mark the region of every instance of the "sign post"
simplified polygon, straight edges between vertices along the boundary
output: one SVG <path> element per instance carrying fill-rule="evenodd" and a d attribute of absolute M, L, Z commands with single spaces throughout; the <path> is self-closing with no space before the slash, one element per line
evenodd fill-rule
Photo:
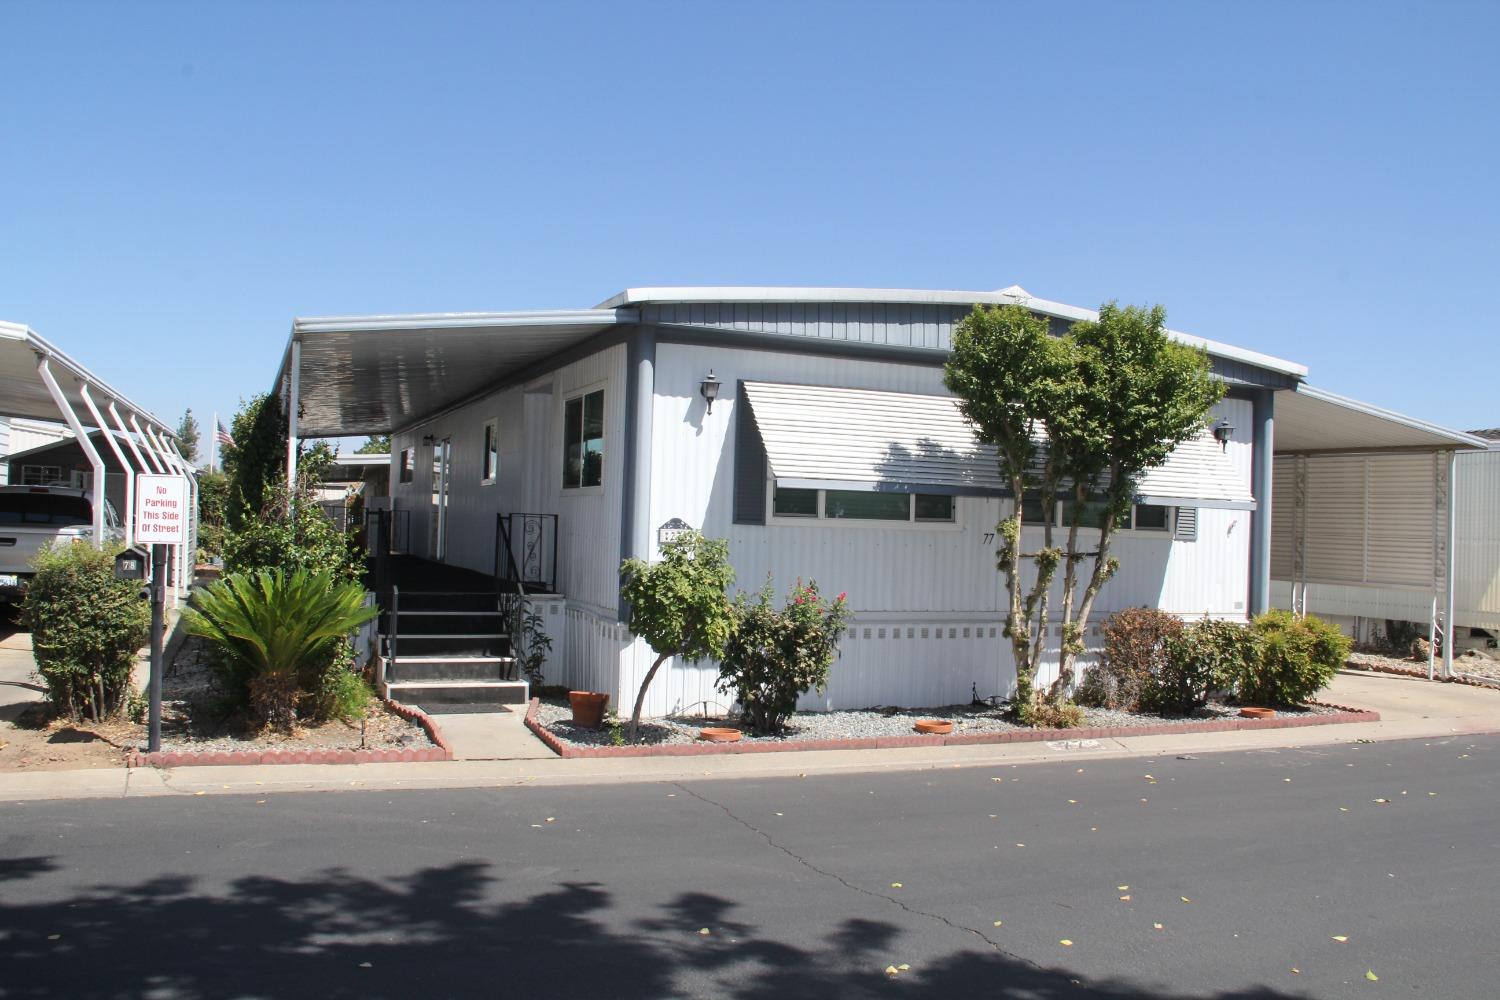
<path fill-rule="evenodd" d="M 151 613 L 148 752 L 160 751 L 164 616 L 167 578 L 169 567 L 168 547 L 185 543 L 188 517 L 188 484 L 183 476 L 140 473 L 136 478 L 135 538 L 139 543 L 151 545 L 151 577 L 149 585 Z"/>

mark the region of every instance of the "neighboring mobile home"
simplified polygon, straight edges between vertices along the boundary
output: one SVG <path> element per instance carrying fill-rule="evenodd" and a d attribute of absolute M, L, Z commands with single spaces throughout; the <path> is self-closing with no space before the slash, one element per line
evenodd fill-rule
<path fill-rule="evenodd" d="M 490 574 L 500 565 L 497 523 L 536 525 L 534 546 L 512 537 L 519 562 L 531 560 L 558 595 L 543 602 L 554 641 L 547 681 L 609 692 L 617 705 L 630 697 L 653 657 L 629 635 L 618 591 L 621 558 L 654 556 L 664 535 L 685 526 L 728 540 L 741 589 L 754 591 L 770 576 L 782 592 L 799 577 L 848 594 L 855 617 L 826 692 L 803 701 L 810 708 L 945 704 L 1012 691 L 1015 674 L 1002 626 L 1003 586 L 995 567 L 994 529 L 1009 504 L 989 450 L 977 444 L 941 382 L 951 331 L 975 304 L 1023 303 L 1062 330 L 1093 312 L 1035 298 L 1016 286 L 996 292 L 813 288 L 660 288 L 628 290 L 587 311 L 297 319 L 276 387 L 293 408 L 299 438 L 392 433 L 391 500 L 402 549 L 453 567 Z M 1130 525 L 1115 542 L 1122 569 L 1101 594 L 1093 630 L 1111 610 L 1147 604 L 1183 615 L 1241 618 L 1270 607 L 1270 489 L 1277 399 L 1297 392 L 1306 368 L 1254 352 L 1174 332 L 1176 339 L 1205 348 L 1229 395 L 1213 412 L 1222 442 L 1207 428 L 1143 480 Z M 647 713 L 727 708 L 713 664 L 673 663 L 653 684 Z M 1377 415 L 1355 414 L 1367 429 L 1382 423 Z M 1454 445 L 1435 433 L 1430 446 Z"/>

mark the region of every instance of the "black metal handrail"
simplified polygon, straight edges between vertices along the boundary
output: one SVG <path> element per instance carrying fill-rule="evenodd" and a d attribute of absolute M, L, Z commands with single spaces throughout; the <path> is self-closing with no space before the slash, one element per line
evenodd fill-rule
<path fill-rule="evenodd" d="M 555 514 L 512 512 L 497 514 L 495 572 L 497 576 L 527 583 L 532 592 L 556 592 L 559 524 L 559 517 Z M 502 545 L 505 551 L 504 558 L 500 552 Z"/>

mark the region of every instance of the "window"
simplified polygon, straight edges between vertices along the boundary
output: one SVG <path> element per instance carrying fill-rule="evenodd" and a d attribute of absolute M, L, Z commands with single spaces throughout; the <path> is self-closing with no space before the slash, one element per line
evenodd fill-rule
<path fill-rule="evenodd" d="M 773 507 L 775 516 L 788 517 L 819 517 L 819 491 L 814 489 L 777 488 L 775 492 Z"/>
<path fill-rule="evenodd" d="M 92 507 L 86 498 L 57 494 L 7 493 L 0 495 L 0 525 L 37 525 L 70 526 L 89 525 L 92 521 Z"/>
<path fill-rule="evenodd" d="M 935 523 L 952 523 L 955 519 L 955 499 L 950 496 L 888 492 L 773 487 L 772 512 L 779 518 L 819 518 L 835 520 L 862 520 Z"/>
<path fill-rule="evenodd" d="M 408 447 L 401 451 L 399 460 L 398 479 L 399 483 L 412 483 L 414 478 L 415 447 Z"/>
<path fill-rule="evenodd" d="M 566 400 L 564 416 L 564 457 L 563 488 L 601 487 L 604 445 L 604 389 L 599 389 L 582 396 Z"/>
<path fill-rule="evenodd" d="M 22 465 L 22 485 L 54 485 L 62 482 L 62 469 L 58 466 L 48 466 Z"/>
<path fill-rule="evenodd" d="M 955 517 L 955 505 L 953 496 L 918 494 L 913 499 L 915 520 L 921 522 L 953 522 Z"/>
<path fill-rule="evenodd" d="M 1165 532 L 1170 530 L 1170 508 L 1166 506 L 1141 504 L 1135 506 L 1133 510 L 1133 528 L 1138 531 L 1154 531 Z"/>
<path fill-rule="evenodd" d="M 1108 508 L 1107 502 L 1090 500 L 1084 502 L 1080 526 L 1088 528 L 1101 528 Z M 1073 524 L 1075 502 L 1071 500 L 1062 500 L 1059 525 L 1063 527 L 1069 527 Z"/>
<path fill-rule="evenodd" d="M 498 417 L 485 422 L 483 430 L 482 471 L 482 485 L 487 485 L 495 483 L 498 473 L 499 458 L 498 453 Z"/>
<path fill-rule="evenodd" d="M 1040 497 L 1033 495 L 1023 497 L 1022 512 L 1023 524 L 1040 524 L 1044 521 L 1049 519 L 1046 512 L 1044 512 Z"/>
<path fill-rule="evenodd" d="M 828 518 L 905 521 L 910 519 L 911 499 L 910 494 L 859 491 L 830 490 L 825 492 L 824 516 Z"/>

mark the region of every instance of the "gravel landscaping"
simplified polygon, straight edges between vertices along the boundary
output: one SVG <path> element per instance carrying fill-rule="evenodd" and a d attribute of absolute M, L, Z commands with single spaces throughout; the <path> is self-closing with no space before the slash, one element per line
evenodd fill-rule
<path fill-rule="evenodd" d="M 1404 672 L 1417 672 L 1425 676 L 1428 662 L 1367 651 L 1358 651 L 1350 654 L 1349 667 L 1356 669 L 1394 670 Z M 1480 653 L 1467 653 L 1456 658 L 1454 662 L 1455 672 L 1473 677 L 1478 677 L 1500 683 L 1500 661 Z"/>
<path fill-rule="evenodd" d="M 162 747 L 164 751 L 218 752 L 237 751 L 365 749 L 378 750 L 419 750 L 435 747 L 423 727 L 392 712 L 373 698 L 363 719 L 350 722 L 336 721 L 302 725 L 292 734 L 254 729 L 238 714 L 226 715 L 221 706 L 223 698 L 217 675 L 210 664 L 208 647 L 204 641 L 192 636 L 186 640 L 163 678 L 163 710 Z M 137 743 L 144 748 L 146 736 L 142 725 Z"/>
<path fill-rule="evenodd" d="M 850 711 L 796 713 L 785 733 L 773 736 L 744 735 L 744 742 L 776 743 L 903 736 L 914 735 L 914 723 L 919 719 L 953 720 L 955 734 L 1001 732 L 1028 729 L 1004 717 L 1003 709 L 957 705 L 924 709 L 873 709 Z M 1239 708 L 1211 703 L 1188 717 L 1170 717 L 1093 708 L 1085 708 L 1085 728 L 1154 726 L 1163 723 L 1209 721 L 1238 716 Z M 543 698 L 538 707 L 537 720 L 560 740 L 579 747 L 615 745 L 616 736 L 609 726 L 597 731 L 574 726 L 571 721 L 571 711 L 565 700 Z M 698 716 L 682 716 L 642 722 L 638 744 L 687 744 L 697 742 L 701 727 L 733 725 L 735 721 Z M 1332 714 L 1338 710 L 1320 705 L 1277 712 L 1281 715 L 1307 715 Z"/>

